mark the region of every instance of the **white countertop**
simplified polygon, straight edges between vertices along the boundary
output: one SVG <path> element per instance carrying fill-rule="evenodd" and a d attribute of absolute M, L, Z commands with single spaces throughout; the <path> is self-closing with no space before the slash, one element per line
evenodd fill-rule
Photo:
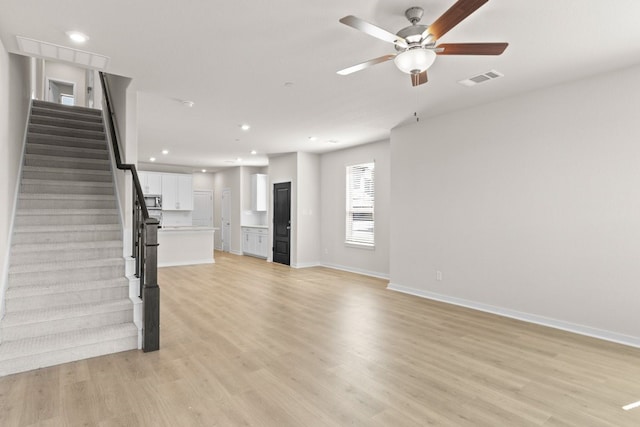
<path fill-rule="evenodd" d="M 241 228 L 256 228 L 267 229 L 268 227 L 268 225 L 241 225 Z"/>
<path fill-rule="evenodd" d="M 164 231 L 171 232 L 181 231 L 185 232 L 202 231 L 213 231 L 217 229 L 213 227 L 197 226 L 175 226 L 171 227 L 169 226 L 167 227 L 163 227 L 158 230 L 160 232 Z"/>

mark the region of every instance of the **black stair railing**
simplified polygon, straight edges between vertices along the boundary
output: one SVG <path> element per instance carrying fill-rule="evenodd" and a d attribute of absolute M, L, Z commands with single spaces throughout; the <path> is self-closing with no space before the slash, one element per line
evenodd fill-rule
<path fill-rule="evenodd" d="M 102 72 L 99 73 L 102 88 L 110 139 L 117 168 L 121 170 L 130 170 L 133 182 L 132 243 L 132 256 L 135 260 L 135 274 L 140 280 L 139 295 L 143 302 L 143 352 L 155 351 L 159 349 L 159 316 L 160 292 L 157 280 L 157 233 L 160 222 L 154 218 L 150 218 L 135 165 L 122 163 L 119 146 L 119 135 L 116 117 L 113 107 L 111 95 L 106 74 Z"/>

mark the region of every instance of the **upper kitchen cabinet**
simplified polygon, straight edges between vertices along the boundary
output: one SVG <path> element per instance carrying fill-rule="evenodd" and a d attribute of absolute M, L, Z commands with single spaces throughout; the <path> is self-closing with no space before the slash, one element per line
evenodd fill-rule
<path fill-rule="evenodd" d="M 182 174 L 162 174 L 162 202 L 163 210 L 168 210 L 189 211 L 193 210 L 193 180 L 192 175 Z"/>
<path fill-rule="evenodd" d="M 263 174 L 252 174 L 251 177 L 251 209 L 254 211 L 267 211 L 267 175 Z"/>
<path fill-rule="evenodd" d="M 162 173 L 138 171 L 138 174 L 142 188 L 143 194 L 148 195 L 162 195 Z"/>

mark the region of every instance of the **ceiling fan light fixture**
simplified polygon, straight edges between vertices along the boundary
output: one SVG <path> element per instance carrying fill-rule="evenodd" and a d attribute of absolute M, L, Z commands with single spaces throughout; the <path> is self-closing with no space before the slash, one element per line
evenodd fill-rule
<path fill-rule="evenodd" d="M 399 70 L 408 74 L 415 74 L 420 73 L 428 69 L 433 63 L 436 57 L 436 53 L 432 49 L 418 48 L 413 48 L 400 53 L 394 58 L 394 62 Z"/>

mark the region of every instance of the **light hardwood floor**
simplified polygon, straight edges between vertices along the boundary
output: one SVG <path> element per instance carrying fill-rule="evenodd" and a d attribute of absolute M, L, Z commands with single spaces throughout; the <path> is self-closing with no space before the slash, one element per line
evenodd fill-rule
<path fill-rule="evenodd" d="M 323 268 L 295 269 L 247 257 L 216 253 L 216 265 L 161 268 L 161 351 L 147 354 L 131 351 L 0 378 L 0 426 L 248 426 L 410 426 L 433 425 L 462 426 L 640 426 L 640 409 L 625 412 L 620 407 L 640 399 L 640 350 L 385 290 L 386 281 Z"/>

